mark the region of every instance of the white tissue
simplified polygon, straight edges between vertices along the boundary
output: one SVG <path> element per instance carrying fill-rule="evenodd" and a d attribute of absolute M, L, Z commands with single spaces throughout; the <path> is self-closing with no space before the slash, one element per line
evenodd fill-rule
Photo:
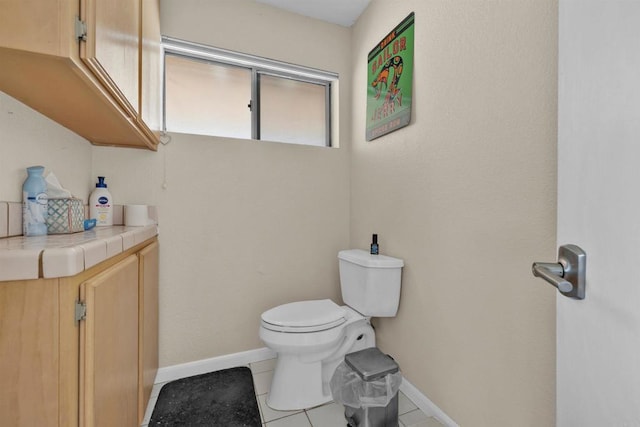
<path fill-rule="evenodd" d="M 71 198 L 72 196 L 71 192 L 63 188 L 57 177 L 52 173 L 54 172 L 49 172 L 45 179 L 47 186 L 47 194 L 48 198 Z"/>

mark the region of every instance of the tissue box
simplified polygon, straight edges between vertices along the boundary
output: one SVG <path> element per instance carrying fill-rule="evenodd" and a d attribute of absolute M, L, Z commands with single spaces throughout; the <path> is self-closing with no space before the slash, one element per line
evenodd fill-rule
<path fill-rule="evenodd" d="M 47 222 L 48 234 L 59 234 L 72 233 L 84 231 L 84 207 L 81 199 L 75 198 L 52 198 L 48 200 L 48 215 Z"/>

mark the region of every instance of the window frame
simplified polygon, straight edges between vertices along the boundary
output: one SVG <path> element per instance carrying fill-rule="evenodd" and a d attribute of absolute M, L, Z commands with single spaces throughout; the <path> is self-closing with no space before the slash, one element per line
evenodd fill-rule
<path fill-rule="evenodd" d="M 264 75 L 324 86 L 325 98 L 325 147 L 332 147 L 332 89 L 338 78 L 337 73 L 297 65 L 219 48 L 169 37 L 162 35 L 164 77 L 163 82 L 163 129 L 166 133 L 166 55 L 173 55 L 192 60 L 237 67 L 248 69 L 251 73 L 251 98 L 248 102 L 251 113 L 251 139 L 260 140 L 260 75 Z M 299 144 L 313 146 L 313 144 Z"/>

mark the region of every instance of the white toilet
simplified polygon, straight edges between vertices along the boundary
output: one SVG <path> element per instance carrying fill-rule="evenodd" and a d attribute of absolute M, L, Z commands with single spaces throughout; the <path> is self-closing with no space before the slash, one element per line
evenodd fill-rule
<path fill-rule="evenodd" d="M 294 302 L 278 306 L 264 312 L 261 317 L 260 336 L 265 345 L 277 353 L 277 360 L 267 401 L 268 406 L 277 410 L 293 410 L 313 407 L 332 400 L 329 382 L 336 368 L 347 353 L 375 346 L 375 335 L 370 323 L 370 317 L 394 317 L 398 311 L 403 260 L 381 255 L 372 255 L 365 251 L 356 249 L 340 251 L 338 255 L 342 296 L 346 306 L 339 306 L 329 299 Z"/>

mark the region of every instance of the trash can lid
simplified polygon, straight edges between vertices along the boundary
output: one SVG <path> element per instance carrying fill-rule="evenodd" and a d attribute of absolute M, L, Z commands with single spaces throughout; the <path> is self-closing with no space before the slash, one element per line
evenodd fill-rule
<path fill-rule="evenodd" d="M 376 347 L 372 347 L 345 355 L 345 363 L 351 368 L 365 381 L 371 381 L 389 374 L 396 373 L 399 369 L 399 365 L 390 356 L 383 353 Z"/>

